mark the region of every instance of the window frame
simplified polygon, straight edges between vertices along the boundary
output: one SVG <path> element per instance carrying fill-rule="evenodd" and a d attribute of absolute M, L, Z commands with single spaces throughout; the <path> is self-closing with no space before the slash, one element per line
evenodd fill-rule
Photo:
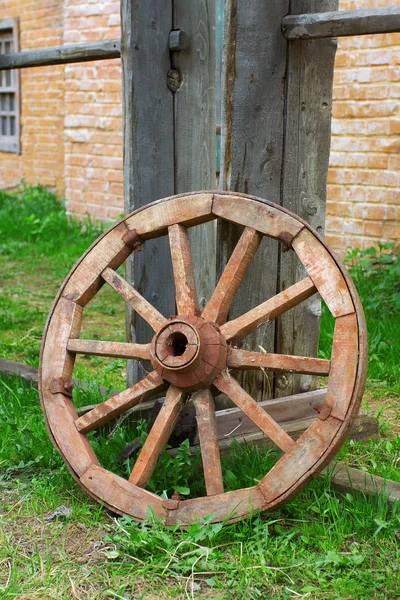
<path fill-rule="evenodd" d="M 5 152 L 17 154 L 21 154 L 21 111 L 20 88 L 20 74 L 18 69 L 15 70 L 11 70 L 13 80 L 12 84 L 6 93 L 14 93 L 15 131 L 15 135 L 0 136 L 0 152 Z M 0 21 L 0 36 L 5 32 L 10 31 L 13 45 L 12 52 L 19 52 L 19 18 L 11 18 Z M 0 88 L 0 96 L 1 94 L 1 90 L 5 88 Z M 4 71 L 1 73 L 5 73 L 8 71 Z"/>

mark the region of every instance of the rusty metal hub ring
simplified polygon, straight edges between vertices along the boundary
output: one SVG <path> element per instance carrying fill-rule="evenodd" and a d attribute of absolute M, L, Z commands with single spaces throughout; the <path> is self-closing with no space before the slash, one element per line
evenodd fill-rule
<path fill-rule="evenodd" d="M 246 517 L 254 510 L 273 510 L 297 494 L 331 459 L 341 446 L 359 409 L 366 378 L 367 340 L 364 316 L 356 291 L 347 273 L 317 233 L 304 221 L 273 203 L 242 194 L 211 192 L 197 192 L 164 199 L 133 212 L 105 233 L 90 247 L 65 280 L 53 305 L 46 326 L 42 342 L 39 387 L 42 406 L 51 439 L 77 481 L 92 496 L 117 513 L 130 515 L 139 521 L 145 518 L 149 507 L 168 524 L 180 523 L 184 526 L 213 512 L 215 521 L 232 521 Z M 225 493 L 219 454 L 218 435 L 213 397 L 216 392 L 226 394 L 284 454 L 256 486 Z M 264 369 L 328 377 L 326 402 L 306 432 L 296 441 L 244 390 L 234 376 L 237 369 Z M 317 293 L 322 297 L 335 319 L 331 360 L 250 351 L 237 348 L 237 343 L 268 321 L 272 321 Z M 207 495 L 199 498 L 166 500 L 144 489 L 188 397 L 195 407 Z M 117 476 L 100 465 L 86 434 L 154 395 L 166 391 L 166 398 L 128 479 Z M 229 307 L 264 235 L 277 240 L 284 250 L 293 250 L 307 272 L 306 277 L 236 319 L 228 320 Z M 142 381 L 100 404 L 80 417 L 73 404 L 71 386 L 76 354 L 90 354 L 150 361 L 153 369 Z M 175 283 L 177 314 L 169 319 L 162 315 L 115 271 L 146 239 L 169 236 Z M 155 330 L 151 345 L 79 339 L 84 309 L 104 284 L 110 285 Z M 187 229 L 218 218 L 244 226 L 243 232 L 211 297 L 201 312 L 198 301 Z"/>

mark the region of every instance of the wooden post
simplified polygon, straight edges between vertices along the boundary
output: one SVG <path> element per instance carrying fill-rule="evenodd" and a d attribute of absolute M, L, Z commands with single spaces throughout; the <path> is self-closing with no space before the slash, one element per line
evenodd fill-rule
<path fill-rule="evenodd" d="M 253 194 L 281 204 L 309 221 L 322 232 L 324 226 L 326 195 L 326 181 L 330 142 L 330 121 L 333 66 L 336 44 L 330 40 L 287 42 L 281 30 L 282 19 L 289 13 L 337 9 L 337 0 L 317 2 L 310 0 L 272 0 L 265 2 L 251 0 L 244 5 L 236 0 L 226 0 L 223 74 L 224 96 L 222 127 L 222 145 L 221 188 Z M 235 300 L 230 314 L 235 317 L 300 280 L 304 275 L 292 252 L 283 256 L 275 241 L 264 240 Z M 245 340 L 251 348 L 292 354 L 316 355 L 318 343 L 320 304 L 311 299 L 304 308 L 291 311 L 275 323 L 264 326 Z M 278 375 L 274 380 L 264 374 L 249 373 L 244 381 L 247 391 L 258 400 L 295 393 L 313 388 L 312 376 Z M 237 227 L 224 223 L 219 229 L 217 243 L 217 273 L 221 272 L 237 239 Z"/>
<path fill-rule="evenodd" d="M 221 158 L 220 180 L 222 189 L 243 192 L 266 198 L 279 204 L 281 183 L 284 128 L 285 78 L 287 43 L 281 31 L 282 18 L 289 13 L 289 0 L 271 0 L 267 2 L 227 0 L 225 7 L 223 64 L 223 88 Z M 237 317 L 275 294 L 277 290 L 279 250 L 276 241 L 264 239 L 250 268 L 237 294 L 230 313 L 230 317 Z M 219 228 L 217 242 L 217 273 L 221 273 L 239 237 L 238 227 L 224 222 Z M 260 400 L 273 396 L 273 380 L 262 373 L 248 373 L 244 377 L 244 386 L 253 398 Z M 275 337 L 275 324 L 271 323 L 257 330 L 245 339 L 248 347 L 259 351 L 259 346 L 273 352 Z"/>
<path fill-rule="evenodd" d="M 212 0 L 156 0 L 138 3 L 121 0 L 122 39 L 121 52 L 123 76 L 124 132 L 124 177 L 125 211 L 129 212 L 157 199 L 181 192 L 215 187 L 215 29 L 215 8 Z M 146 242 L 141 253 L 127 264 L 127 278 L 166 318 L 176 313 L 172 269 L 168 239 L 164 238 Z M 207 224 L 192 240 L 192 253 L 199 277 L 197 282 L 199 297 L 206 299 L 211 293 L 215 278 L 215 268 L 204 268 L 212 263 L 206 253 L 215 249 L 214 228 Z M 134 341 L 147 342 L 153 334 L 141 318 L 127 311 L 127 337 Z M 143 366 L 139 363 L 128 364 L 127 380 L 129 384 L 143 376 Z"/>
<path fill-rule="evenodd" d="M 289 41 L 288 47 L 284 149 L 281 204 L 286 208 L 303 218 L 323 235 L 325 227 L 326 190 L 330 145 L 333 71 L 337 42 L 334 38 L 317 40 Z M 306 356 L 317 356 L 318 348 L 321 306 L 320 298 L 314 296 L 279 319 L 276 340 L 276 352 Z M 311 375 L 292 375 L 288 373 L 277 376 L 275 382 L 275 397 L 310 391 L 316 387 L 316 377 Z M 306 273 L 293 251 L 281 254 L 278 286 L 280 291 L 303 279 Z M 333 11 L 338 9 L 338 0 L 291 0 L 291 15 L 319 11 Z"/>

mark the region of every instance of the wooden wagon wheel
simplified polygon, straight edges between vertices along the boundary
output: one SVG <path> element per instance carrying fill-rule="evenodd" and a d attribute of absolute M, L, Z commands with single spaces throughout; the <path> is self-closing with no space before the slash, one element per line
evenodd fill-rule
<path fill-rule="evenodd" d="M 160 200 L 130 214 L 98 239 L 75 266 L 61 288 L 50 313 L 43 338 L 40 374 L 40 395 L 50 437 L 77 481 L 94 497 L 116 512 L 141 520 L 145 518 L 149 507 L 168 524 L 180 522 L 184 525 L 214 512 L 214 521 L 236 520 L 247 516 L 251 510 L 276 508 L 295 494 L 326 465 L 343 442 L 360 405 L 366 374 L 366 330 L 362 309 L 350 278 L 317 234 L 302 220 L 275 204 L 245 195 L 226 193 L 198 192 Z M 247 394 L 229 371 L 235 369 L 255 369 L 260 368 L 328 376 L 327 400 L 318 417 L 296 442 Z M 223 392 L 283 451 L 283 455 L 257 486 L 236 491 L 224 492 L 217 437 L 213 396 L 216 391 Z M 242 339 L 260 325 L 279 316 L 319 291 L 336 320 L 331 360 L 252 352 L 235 348 L 233 341 Z M 165 499 L 149 492 L 145 488 L 182 408 L 189 397 L 195 406 L 207 496 L 185 500 Z M 127 480 L 102 468 L 87 438 L 87 433 L 162 390 L 166 390 L 166 399 Z M 279 240 L 294 250 L 308 273 L 307 277 L 236 319 L 227 322 L 231 302 L 264 235 Z M 71 383 L 75 357 L 78 353 L 149 360 L 153 369 L 143 380 L 78 417 L 71 398 Z M 115 271 L 138 245 L 149 239 L 169 235 L 176 291 L 177 316 L 166 319 Z M 200 314 L 196 291 L 187 229 L 218 217 L 245 226 L 242 235 L 208 303 Z M 79 338 L 84 308 L 106 281 L 155 330 L 151 344 L 141 344 L 83 340 Z"/>

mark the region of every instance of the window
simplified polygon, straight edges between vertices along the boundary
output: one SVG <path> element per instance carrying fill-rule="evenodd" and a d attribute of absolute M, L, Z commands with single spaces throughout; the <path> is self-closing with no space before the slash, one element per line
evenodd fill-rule
<path fill-rule="evenodd" d="M 19 91 L 19 71 L 0 71 L 0 151 L 19 153 L 20 149 L 20 114 Z M 7 54 L 18 51 L 18 24 L 16 19 L 9 19 L 4 21 L 0 21 L 0 54 Z"/>

